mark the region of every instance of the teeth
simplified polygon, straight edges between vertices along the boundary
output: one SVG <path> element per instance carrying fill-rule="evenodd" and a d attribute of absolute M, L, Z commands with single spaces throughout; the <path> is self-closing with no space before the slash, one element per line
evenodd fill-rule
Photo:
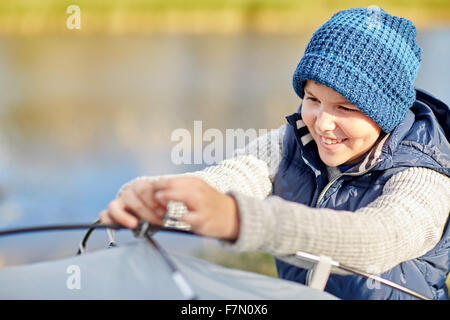
<path fill-rule="evenodd" d="M 321 136 L 321 140 L 326 144 L 332 144 L 339 143 L 343 141 L 343 139 L 338 139 L 334 140 L 322 137 Z"/>

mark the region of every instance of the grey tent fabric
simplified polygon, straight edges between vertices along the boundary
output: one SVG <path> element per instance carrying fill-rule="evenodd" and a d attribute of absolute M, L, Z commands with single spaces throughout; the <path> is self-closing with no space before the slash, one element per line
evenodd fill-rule
<path fill-rule="evenodd" d="M 0 299 L 68 299 L 72 300 L 83 299 L 139 299 L 168 299 L 172 300 L 185 299 L 180 290 L 173 281 L 170 269 L 157 251 L 144 238 L 115 248 L 100 250 L 69 258 L 20 266 L 0 268 Z M 315 299 L 326 300 L 338 298 L 326 293 L 292 282 L 245 271 L 227 268 L 193 257 L 176 254 L 168 254 L 192 287 L 199 299 L 218 300 L 226 299 L 231 300 L 273 299 L 280 300 L 310 300 Z M 75 276 L 77 285 L 73 286 Z"/>

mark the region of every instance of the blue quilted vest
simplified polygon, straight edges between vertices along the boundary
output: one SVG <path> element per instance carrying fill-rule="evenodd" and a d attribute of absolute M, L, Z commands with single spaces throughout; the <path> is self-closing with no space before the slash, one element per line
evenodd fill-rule
<path fill-rule="evenodd" d="M 288 125 L 284 139 L 284 151 L 282 160 L 274 181 L 273 194 L 288 200 L 314 207 L 353 211 L 365 206 L 381 195 L 384 185 L 393 175 L 412 166 L 430 168 L 450 177 L 450 114 L 449 107 L 439 100 L 422 90 L 416 89 L 416 100 L 404 119 L 391 133 L 383 136 L 361 162 L 331 181 L 328 179 L 326 167 L 320 160 L 315 142 L 301 119 L 300 110 L 287 118 Z M 421 257 L 401 263 L 380 276 L 434 299 L 449 299 L 445 283 L 450 267 L 450 228 L 447 220 L 447 226 L 439 243 L 431 250 Z M 342 299 L 415 299 L 412 296 L 382 284 L 374 286 L 372 281 L 357 275 L 341 275 L 331 274 L 324 290 Z M 279 277 L 285 279 L 307 284 L 308 270 L 297 267 L 277 259 L 276 263 Z"/>

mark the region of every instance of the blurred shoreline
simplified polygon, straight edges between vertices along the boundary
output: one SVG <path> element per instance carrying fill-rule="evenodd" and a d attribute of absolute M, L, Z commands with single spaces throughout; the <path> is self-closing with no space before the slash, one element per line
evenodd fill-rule
<path fill-rule="evenodd" d="M 202 0 L 179 1 L 175 0 L 159 0 L 145 1 L 141 0 L 117 1 L 80 0 L 76 1 L 46 0 L 3 0 L 0 4 L 0 35 L 27 35 L 76 33 L 80 35 L 87 34 L 106 34 L 113 35 L 136 34 L 212 34 L 265 33 L 284 34 L 311 33 L 338 11 L 347 8 L 377 5 L 392 14 L 412 20 L 419 30 L 450 26 L 450 2 L 441 0 L 404 2 L 395 0 L 374 2 L 368 1 L 327 1 L 319 0 L 312 2 L 288 0 L 232 0 L 224 1 Z M 81 11 L 81 29 L 71 30 L 66 27 L 66 21 L 71 14 L 66 12 L 69 5 L 76 5 Z"/>
<path fill-rule="evenodd" d="M 430 92 L 446 102 L 450 102 L 450 85 L 448 78 L 450 47 L 450 0 L 311 1 L 290 0 L 0 0 L 0 85 L 3 93 L 0 97 L 0 228 L 59 223 L 91 222 L 115 195 L 120 186 L 139 175 L 173 174 L 203 169 L 201 165 L 175 165 L 170 159 L 172 146 L 171 133 L 180 127 L 192 132 L 194 121 L 202 120 L 204 129 L 255 128 L 275 129 L 285 122 L 284 116 L 297 110 L 299 99 L 292 90 L 291 75 L 312 33 L 340 9 L 377 5 L 392 14 L 412 20 L 418 29 L 417 39 L 423 50 L 423 59 L 416 85 Z M 13 237 L 0 241 L 0 266 L 53 259 L 74 254 L 83 233 Z M 192 254 L 211 261 L 233 267 L 235 262 L 273 275 L 273 261 L 264 256 L 244 255 L 243 261 L 191 239 L 161 235 L 163 246 L 172 251 L 190 252 L 195 247 L 205 249 Z M 81 15 L 81 29 L 69 29 L 66 23 L 71 14 L 66 11 L 70 5 L 79 6 Z M 102 232 L 96 245 L 94 236 L 89 250 L 104 247 L 105 236 Z M 206 140 L 199 147 L 192 143 L 192 153 L 203 150 Z"/>

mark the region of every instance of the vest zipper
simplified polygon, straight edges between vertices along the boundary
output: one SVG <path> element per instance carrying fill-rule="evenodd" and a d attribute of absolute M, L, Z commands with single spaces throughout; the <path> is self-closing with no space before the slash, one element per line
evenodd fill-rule
<path fill-rule="evenodd" d="M 337 180 L 343 176 L 359 176 L 364 174 L 371 170 L 377 163 L 377 162 L 369 168 L 365 170 L 360 172 L 348 173 L 341 173 L 339 174 L 328 183 L 320 193 L 316 203 L 315 207 L 318 208 L 320 207 L 320 203 L 322 200 L 324 196 L 329 189 Z"/>
<path fill-rule="evenodd" d="M 340 173 L 329 182 L 320 193 L 315 206 L 316 208 L 320 208 L 320 204 L 324 196 L 329 189 L 337 180 L 343 176 L 347 175 L 350 176 L 357 176 L 362 175 L 369 171 L 374 167 L 376 163 L 374 165 L 367 169 L 361 172 L 349 173 Z M 313 269 L 309 269 L 307 272 L 305 280 L 305 284 L 309 286 L 311 280 Z"/>
<path fill-rule="evenodd" d="M 320 193 L 315 206 L 317 208 L 319 208 L 321 202 L 324 196 L 328 190 L 338 179 L 344 175 L 346 175 L 343 173 L 341 173 L 339 174 L 329 182 L 328 183 Z"/>

